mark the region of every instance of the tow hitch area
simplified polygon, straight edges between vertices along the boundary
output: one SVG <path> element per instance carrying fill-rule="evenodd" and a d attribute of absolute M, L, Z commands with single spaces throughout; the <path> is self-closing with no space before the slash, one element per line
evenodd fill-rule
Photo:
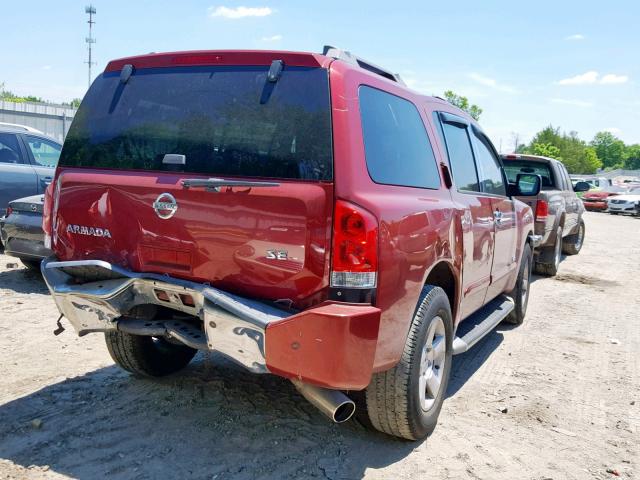
<path fill-rule="evenodd" d="M 194 324 L 186 321 L 174 320 L 169 320 L 165 321 L 159 320 L 153 320 L 149 321 L 124 317 L 116 322 L 116 330 L 135 335 L 162 337 L 166 337 L 174 339 L 192 348 L 200 350 L 207 350 L 207 344 L 204 332 Z"/>

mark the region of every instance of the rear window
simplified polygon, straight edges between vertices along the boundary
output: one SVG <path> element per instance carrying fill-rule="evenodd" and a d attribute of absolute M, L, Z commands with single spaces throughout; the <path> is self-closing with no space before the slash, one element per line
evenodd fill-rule
<path fill-rule="evenodd" d="M 66 139 L 60 160 L 62 166 L 144 170 L 176 170 L 201 174 L 312 180 L 332 180 L 332 162 L 331 123 L 328 72 L 319 68 L 285 67 L 278 81 L 274 84 L 267 81 L 268 66 L 212 66 L 144 69 L 134 72 L 126 83 L 120 83 L 120 72 L 103 73 L 92 85 L 76 115 Z M 163 165 L 164 154 L 186 155 L 185 166 Z"/>
<path fill-rule="evenodd" d="M 546 163 L 530 161 L 508 160 L 504 160 L 503 163 L 505 172 L 507 176 L 509 183 L 515 183 L 516 181 L 517 174 L 521 173 L 536 174 L 541 176 L 542 180 L 542 189 L 549 189 L 554 188 L 554 182 L 552 173 L 548 164 Z"/>

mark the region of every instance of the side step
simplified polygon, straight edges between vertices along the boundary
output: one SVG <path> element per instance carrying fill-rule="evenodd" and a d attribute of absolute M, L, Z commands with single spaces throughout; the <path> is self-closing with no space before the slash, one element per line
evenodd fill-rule
<path fill-rule="evenodd" d="M 516 307 L 513 300 L 503 295 L 493 300 L 466 319 L 459 325 L 453 343 L 453 355 L 464 353 L 489 333 Z"/>

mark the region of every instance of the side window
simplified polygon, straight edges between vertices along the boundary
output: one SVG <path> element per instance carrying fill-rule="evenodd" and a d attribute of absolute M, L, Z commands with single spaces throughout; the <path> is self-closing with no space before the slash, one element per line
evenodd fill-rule
<path fill-rule="evenodd" d="M 443 133 L 451 167 L 454 184 L 457 186 L 458 190 L 465 191 L 479 192 L 480 190 L 477 172 L 467 128 L 462 124 L 443 122 L 442 127 Z"/>
<path fill-rule="evenodd" d="M 435 189 L 440 188 L 440 178 L 437 163 L 423 122 L 415 105 L 407 100 L 367 86 L 361 86 L 359 90 L 359 100 L 367 168 L 372 179 L 375 183 Z"/>
<path fill-rule="evenodd" d="M 481 186 L 482 191 L 487 193 L 506 196 L 506 188 L 500 164 L 487 138 L 482 134 L 475 131 L 472 135 L 476 153 Z"/>
<path fill-rule="evenodd" d="M 0 133 L 0 163 L 19 164 L 24 163 L 21 152 L 17 136 L 11 133 Z"/>
<path fill-rule="evenodd" d="M 37 165 L 49 167 L 53 167 L 57 166 L 61 151 L 61 147 L 56 143 L 36 137 L 26 136 L 28 146 L 32 153 Z"/>

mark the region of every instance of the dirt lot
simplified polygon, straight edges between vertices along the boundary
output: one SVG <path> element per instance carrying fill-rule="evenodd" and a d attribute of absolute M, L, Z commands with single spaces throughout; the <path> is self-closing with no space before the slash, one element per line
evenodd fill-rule
<path fill-rule="evenodd" d="M 549 479 L 630 478 L 640 478 L 640 264 L 640 219 L 587 214 L 587 240 L 581 255 L 565 258 L 556 279 L 538 278 L 533 282 L 527 319 L 521 328 L 500 327 L 469 352 L 454 359 L 453 378 L 437 430 L 427 441 L 414 443 L 400 441 L 366 430 L 354 420 L 341 426 L 331 424 L 297 394 L 288 382 L 271 376 L 253 376 L 216 357 L 199 356 L 185 372 L 159 381 L 138 380 L 115 368 L 98 333 L 79 339 L 70 329 L 58 337 L 52 336 L 57 312 L 40 277 L 21 268 L 7 268 L 15 260 L 0 254 L 0 478 L 203 478 L 212 479 L 351 478 Z"/>

